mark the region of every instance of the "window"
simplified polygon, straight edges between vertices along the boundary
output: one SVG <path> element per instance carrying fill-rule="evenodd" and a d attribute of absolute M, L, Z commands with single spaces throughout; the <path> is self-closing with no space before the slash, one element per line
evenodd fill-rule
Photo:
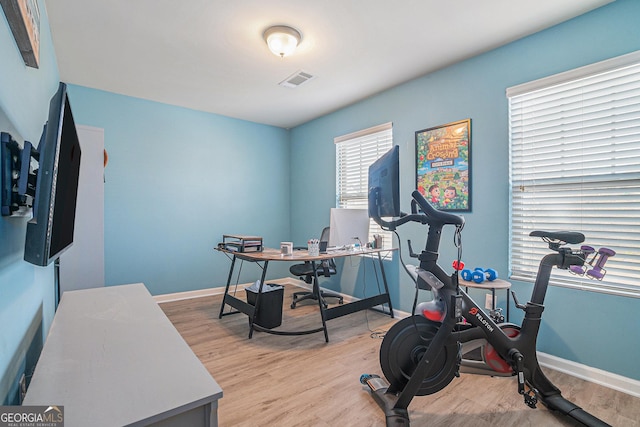
<path fill-rule="evenodd" d="M 336 154 L 336 208 L 359 208 L 364 209 L 368 208 L 368 168 L 377 159 L 393 147 L 392 132 L 392 122 L 335 138 Z M 391 232 L 383 230 L 371 219 L 369 241 L 373 241 L 373 234 L 382 234 L 384 242 L 383 247 L 392 247 Z"/>
<path fill-rule="evenodd" d="M 602 282 L 567 273 L 552 275 L 552 284 L 640 298 L 640 51 L 634 53 L 508 89 L 510 129 L 511 229 L 510 267 L 513 278 L 533 282 L 540 259 L 548 250 L 539 240 L 527 236 L 532 230 L 569 230 L 582 232 L 586 237 L 585 244 L 596 248 L 609 247 L 617 253 L 605 265 L 607 273 Z"/>

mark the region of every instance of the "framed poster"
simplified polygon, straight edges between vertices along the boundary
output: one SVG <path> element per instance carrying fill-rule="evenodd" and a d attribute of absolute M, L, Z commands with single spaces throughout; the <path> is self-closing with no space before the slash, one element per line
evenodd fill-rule
<path fill-rule="evenodd" d="M 416 187 L 431 204 L 438 209 L 448 211 L 471 212 L 471 135 L 470 130 L 471 118 L 455 122 L 418 131 L 415 133 L 416 149 Z"/>
<path fill-rule="evenodd" d="M 0 0 L 0 3 L 3 9 L 17 45 L 23 58 L 25 64 L 30 67 L 39 68 L 39 57 L 40 35 L 39 29 L 40 25 L 40 14 L 37 0 Z"/>

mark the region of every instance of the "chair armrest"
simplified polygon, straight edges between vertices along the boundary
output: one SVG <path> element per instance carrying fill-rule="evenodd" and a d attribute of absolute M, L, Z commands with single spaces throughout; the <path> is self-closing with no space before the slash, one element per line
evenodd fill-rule
<path fill-rule="evenodd" d="M 331 271 L 330 273 L 331 266 L 329 260 L 323 260 L 321 263 L 321 267 L 324 277 L 330 277 L 331 275 Z"/>

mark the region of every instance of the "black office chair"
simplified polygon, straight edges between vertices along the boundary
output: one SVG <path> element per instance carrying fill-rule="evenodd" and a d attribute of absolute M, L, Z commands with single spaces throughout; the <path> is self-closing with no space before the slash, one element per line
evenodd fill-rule
<path fill-rule="evenodd" d="M 303 264 L 296 264 L 290 267 L 290 273 L 304 281 L 308 284 L 312 284 L 312 291 L 296 292 L 293 295 L 293 300 L 290 308 L 295 309 L 298 302 L 309 299 L 316 300 L 320 299 L 324 307 L 329 307 L 324 298 L 338 298 L 340 304 L 343 304 L 343 297 L 337 294 L 320 290 L 319 284 L 314 279 L 313 267 L 311 261 L 307 261 Z M 333 259 L 326 259 L 316 264 L 317 275 L 327 277 L 336 274 L 336 266 Z M 328 242 L 329 239 L 330 227 L 325 227 L 322 232 L 320 242 Z"/>

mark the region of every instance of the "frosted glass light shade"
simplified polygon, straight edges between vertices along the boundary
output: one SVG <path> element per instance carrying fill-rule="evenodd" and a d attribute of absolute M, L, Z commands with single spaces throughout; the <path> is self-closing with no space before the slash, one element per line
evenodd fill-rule
<path fill-rule="evenodd" d="M 290 55 L 294 52 L 301 39 L 301 34 L 296 30 L 287 26 L 276 26 L 268 28 L 264 33 L 263 37 L 272 53 L 278 56 L 283 57 Z"/>

